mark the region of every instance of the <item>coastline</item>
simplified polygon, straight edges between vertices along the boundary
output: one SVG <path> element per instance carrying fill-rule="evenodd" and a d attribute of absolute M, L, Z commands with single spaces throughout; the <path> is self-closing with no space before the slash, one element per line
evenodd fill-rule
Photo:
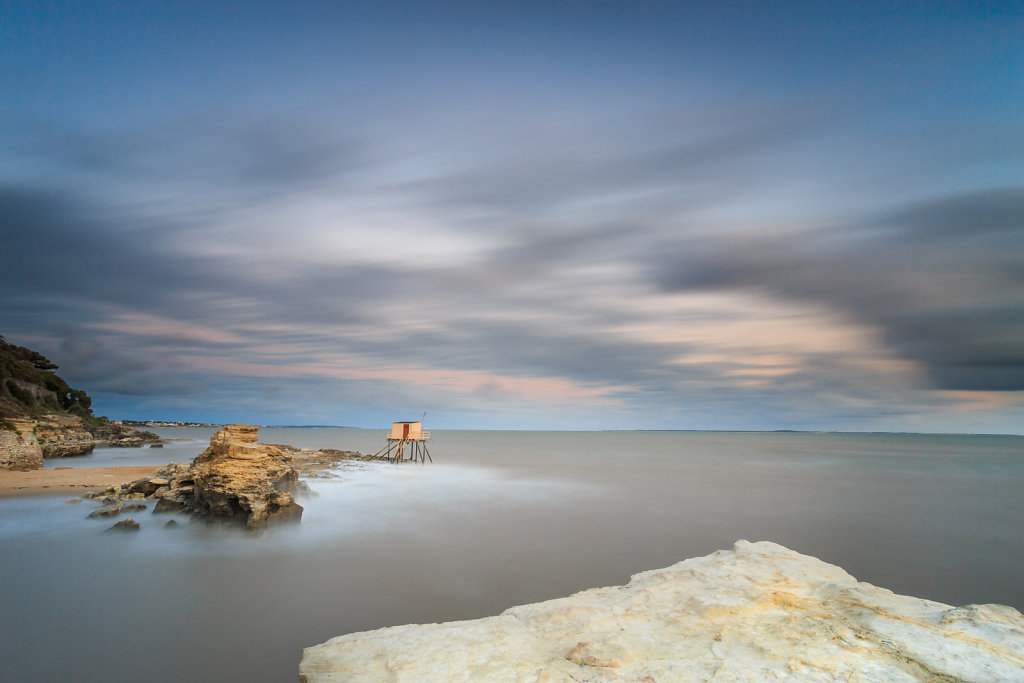
<path fill-rule="evenodd" d="M 508 608 L 498 615 L 469 620 L 387 627 L 339 636 L 304 650 L 299 669 L 300 683 L 332 683 L 338 681 L 555 681 L 632 682 L 730 680 L 872 681 L 1024 681 L 1024 617 L 1011 606 L 976 603 L 959 607 L 905 595 L 859 581 L 839 567 L 771 542 L 739 541 L 732 548 L 633 575 L 628 584 L 583 590 L 566 597 Z"/>
<path fill-rule="evenodd" d="M 622 585 L 639 572 L 706 555 L 743 537 L 768 538 L 843 568 L 864 582 L 950 605 L 998 603 L 1024 610 L 1018 579 L 1023 550 L 1013 542 L 1022 511 L 1020 441 L 945 437 L 940 443 L 871 437 L 777 435 L 766 439 L 724 434 L 561 434 L 442 431 L 434 467 L 351 464 L 351 468 L 307 480 L 312 495 L 295 499 L 305 508 L 300 525 L 251 534 L 235 525 L 193 523 L 183 515 L 123 512 L 142 524 L 138 534 L 105 533 L 115 518 L 86 518 L 101 502 L 62 503 L 83 493 L 42 489 L 36 495 L 1 499 L 0 537 L 10 571 L 5 615 L 18 629 L 0 652 L 19 680 L 103 679 L 114 660 L 136 670 L 149 670 L 171 643 L 196 653 L 168 674 L 202 680 L 295 681 L 302 649 L 344 635 L 400 625 L 475 619 L 596 587 Z M 625 653 L 602 648 L 608 640 L 589 630 L 567 643 L 556 642 L 552 659 L 591 674 L 620 672 L 638 666 L 643 643 L 623 642 Z M 212 430 L 157 430 L 160 435 L 187 434 L 190 441 L 153 450 L 100 450 L 85 458 L 45 464 L 93 467 L 189 462 Z M 376 432 L 281 430 L 259 430 L 264 441 L 318 448 L 331 445 L 365 451 L 380 439 Z M 125 618 L 102 630 L 85 618 L 57 622 L 39 615 L 50 604 L 64 615 L 104 614 L 123 604 Z M 246 645 L 238 658 L 205 646 L 228 633 Z M 197 623 L 191 596 L 214 596 L 218 607 Z M 66 657 L 53 657 L 54 622 L 63 624 L 58 645 L 68 644 Z M 584 662 L 607 655 L 624 660 L 622 667 L 598 667 Z M 275 617 L 238 621 L 255 604 Z M 304 590 L 268 590 L 284 578 Z"/>
<path fill-rule="evenodd" d="M 60 468 L 19 471 L 0 470 L 0 498 L 5 498 L 63 493 L 79 493 L 91 489 L 102 488 L 132 480 L 155 475 L 160 466 L 119 466 L 88 468 Z"/>

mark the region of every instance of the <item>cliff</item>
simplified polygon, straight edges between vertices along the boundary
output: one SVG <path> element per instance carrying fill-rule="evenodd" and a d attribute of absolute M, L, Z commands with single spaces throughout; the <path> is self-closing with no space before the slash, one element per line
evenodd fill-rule
<path fill-rule="evenodd" d="M 300 682 L 313 683 L 344 681 L 625 681 L 644 682 L 727 680 L 734 681 L 997 681 L 1024 680 L 1024 617 L 1013 608 L 996 605 L 952 606 L 901 595 L 856 580 L 842 569 L 769 542 L 738 541 L 732 549 L 635 575 L 626 586 L 590 589 L 566 598 L 510 608 L 500 615 L 472 621 L 401 626 L 341 636 L 305 650 L 300 665 Z"/>
<path fill-rule="evenodd" d="M 0 470 L 13 470 L 24 471 L 42 468 L 43 463 L 43 456 L 42 447 L 34 433 L 34 422 L 21 420 L 13 421 L 9 420 L 5 422 L 8 429 L 0 428 Z"/>
<path fill-rule="evenodd" d="M 44 458 L 65 457 L 87 455 L 97 446 L 136 446 L 160 440 L 155 434 L 110 422 L 92 415 L 91 398 L 83 391 L 73 389 L 53 371 L 59 367 L 37 351 L 7 343 L 0 335 L 0 469 L 26 470 L 40 468 Z"/>

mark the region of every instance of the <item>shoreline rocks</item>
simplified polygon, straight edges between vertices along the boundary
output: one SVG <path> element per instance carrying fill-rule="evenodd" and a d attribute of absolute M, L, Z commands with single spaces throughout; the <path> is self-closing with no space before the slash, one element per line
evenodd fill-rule
<path fill-rule="evenodd" d="M 43 450 L 41 445 L 33 432 L 33 424 L 28 421 L 10 421 L 15 428 L 14 430 L 0 429 L 0 470 L 28 471 L 43 468 Z"/>
<path fill-rule="evenodd" d="M 79 417 L 50 415 L 39 418 L 7 420 L 14 429 L 0 429 L 0 469 L 27 471 L 42 468 L 44 459 L 88 456 L 96 447 L 140 447 L 147 444 L 155 445 L 160 443 L 160 437 L 152 433 L 113 423 L 85 425 Z"/>
<path fill-rule="evenodd" d="M 106 530 L 109 532 L 115 532 L 136 531 L 140 530 L 140 524 L 132 518 L 126 518 L 126 519 L 119 521 Z"/>
<path fill-rule="evenodd" d="M 372 458 L 350 451 L 300 449 L 289 446 L 257 443 L 258 427 L 231 423 L 212 435 L 209 447 L 189 464 L 168 464 L 153 475 L 87 495 L 102 505 L 90 517 L 110 516 L 138 509 L 137 499 L 144 498 L 155 502 L 152 512 L 156 514 L 183 512 L 212 521 L 238 522 L 250 529 L 258 529 L 272 523 L 301 520 L 302 509 L 293 496 L 308 487 L 298 479 L 301 473 L 314 477 L 340 460 L 363 460 Z"/>
<path fill-rule="evenodd" d="M 340 636 L 304 650 L 298 673 L 302 683 L 337 681 L 621 681 L 788 680 L 811 681 L 991 681 L 1024 680 L 1024 617 L 1013 608 L 998 604 L 957 607 L 901 595 L 858 581 L 840 568 L 772 543 L 738 541 L 733 548 L 633 576 L 627 585 L 590 589 L 565 598 L 510 608 L 498 616 L 469 621 L 400 626 Z"/>

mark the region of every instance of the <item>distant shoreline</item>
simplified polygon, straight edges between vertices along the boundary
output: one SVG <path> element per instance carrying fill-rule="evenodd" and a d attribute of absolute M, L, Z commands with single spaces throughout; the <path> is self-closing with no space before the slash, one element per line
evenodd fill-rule
<path fill-rule="evenodd" d="M 125 420 L 120 422 L 125 425 L 135 427 L 166 428 L 208 428 L 221 429 L 225 423 L 177 423 L 158 421 L 129 421 Z M 362 429 L 364 428 L 335 425 L 255 425 L 261 428 L 309 428 L 332 429 Z"/>
<path fill-rule="evenodd" d="M 850 435 L 873 436 L 959 436 L 984 437 L 1024 437 L 1024 433 L 974 432 L 925 432 L 903 431 L 853 431 L 831 430 L 762 429 L 677 429 L 673 428 L 569 429 L 481 428 L 460 428 L 433 428 L 437 432 L 516 432 L 559 433 L 563 432 L 584 433 L 692 433 L 723 434 L 769 434 L 792 435 Z M 267 424 L 258 426 L 262 429 L 344 429 L 364 431 L 388 431 L 388 427 L 363 427 L 336 425 L 301 425 Z M 126 425 L 159 428 L 211 428 L 220 429 L 223 424 L 176 423 L 178 424 L 134 421 L 121 421 Z"/>

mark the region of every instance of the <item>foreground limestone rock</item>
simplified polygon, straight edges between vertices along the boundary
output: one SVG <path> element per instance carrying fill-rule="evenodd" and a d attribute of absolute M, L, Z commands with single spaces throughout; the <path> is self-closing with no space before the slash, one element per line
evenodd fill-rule
<path fill-rule="evenodd" d="M 511 608 L 499 616 L 470 621 L 401 626 L 341 636 L 304 650 L 299 679 L 305 683 L 347 681 L 632 681 L 646 683 L 676 681 L 978 681 L 1024 681 L 1024 617 L 1012 608 L 993 604 L 957 607 L 900 595 L 856 580 L 842 569 L 772 543 L 738 541 L 733 549 L 632 576 L 629 585 L 587 590 L 566 598 Z"/>

